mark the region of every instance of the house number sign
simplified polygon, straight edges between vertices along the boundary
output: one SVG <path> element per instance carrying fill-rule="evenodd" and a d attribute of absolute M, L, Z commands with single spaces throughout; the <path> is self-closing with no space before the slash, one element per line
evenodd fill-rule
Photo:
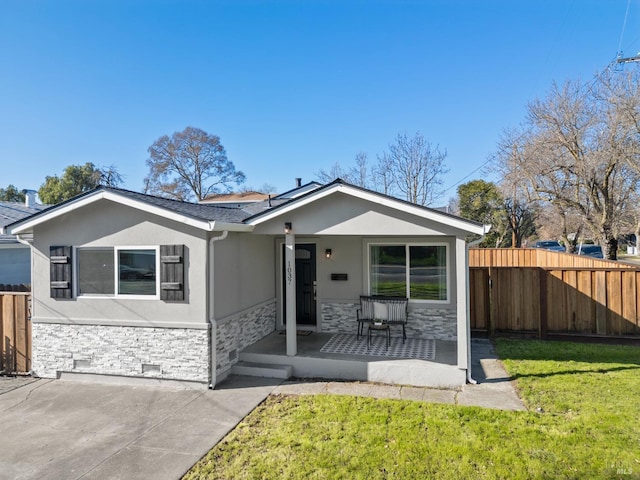
<path fill-rule="evenodd" d="M 287 280 L 287 284 L 290 285 L 292 284 L 293 276 L 293 270 L 291 265 L 291 261 L 288 261 L 287 263 L 286 276 Z"/>

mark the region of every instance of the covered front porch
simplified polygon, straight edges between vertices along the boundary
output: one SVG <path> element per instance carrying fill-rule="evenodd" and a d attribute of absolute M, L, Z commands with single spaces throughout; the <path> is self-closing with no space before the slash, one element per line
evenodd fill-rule
<path fill-rule="evenodd" d="M 448 388 L 462 386 L 466 381 L 466 371 L 457 367 L 457 342 L 444 340 L 407 339 L 404 346 L 400 337 L 392 337 L 391 345 L 387 348 L 385 337 L 378 335 L 372 338 L 371 348 L 367 347 L 367 335 L 358 337 L 354 334 L 339 334 L 303 331 L 296 336 L 297 352 L 295 356 L 287 356 L 286 336 L 283 332 L 275 331 L 239 352 L 239 362 L 232 367 L 231 373 L 270 376 L 291 376 L 299 378 L 317 378 L 367 381 L 391 384 Z"/>

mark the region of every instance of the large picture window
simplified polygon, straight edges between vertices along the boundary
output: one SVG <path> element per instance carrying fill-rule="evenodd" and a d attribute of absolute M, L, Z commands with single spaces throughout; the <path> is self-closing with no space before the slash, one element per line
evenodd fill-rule
<path fill-rule="evenodd" d="M 448 302 L 448 287 L 447 244 L 420 244 L 376 245 L 370 245 L 369 271 L 370 289 L 371 295 L 399 296 L 405 296 L 412 300 Z"/>
<path fill-rule="evenodd" d="M 139 296 L 146 297 L 158 295 L 158 285 L 156 276 L 158 252 L 156 248 L 83 247 L 77 249 L 78 296 Z"/>

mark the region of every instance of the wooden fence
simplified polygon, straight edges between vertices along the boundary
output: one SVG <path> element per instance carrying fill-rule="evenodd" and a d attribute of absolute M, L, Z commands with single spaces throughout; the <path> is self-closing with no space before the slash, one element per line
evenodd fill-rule
<path fill-rule="evenodd" d="M 612 336 L 640 336 L 640 269 L 631 265 L 552 252 L 538 253 L 537 249 L 491 249 L 485 252 L 477 252 L 485 249 L 471 249 L 470 254 L 470 289 L 471 329 L 486 330 L 491 335 L 500 332 L 532 333 L 544 339 L 550 334 L 566 334 Z M 581 264 L 583 260 L 596 260 L 589 265 L 570 265 L 573 261 Z"/>
<path fill-rule="evenodd" d="M 538 267 L 549 268 L 553 267 L 574 268 L 602 268 L 625 269 L 639 269 L 638 265 L 623 262 L 604 260 L 582 255 L 578 255 L 533 248 L 471 248 L 469 252 L 469 267 Z"/>
<path fill-rule="evenodd" d="M 2 341 L 0 345 L 0 372 L 9 373 L 28 373 L 31 368 L 31 334 L 30 305 L 31 297 L 30 293 L 8 292 L 0 292 L 0 337 Z"/>

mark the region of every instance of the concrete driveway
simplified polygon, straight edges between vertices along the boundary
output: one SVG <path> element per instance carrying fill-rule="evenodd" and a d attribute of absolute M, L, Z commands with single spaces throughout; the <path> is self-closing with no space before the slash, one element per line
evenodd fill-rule
<path fill-rule="evenodd" d="M 55 380 L 38 380 L 11 388 L 11 379 L 0 379 L 0 479 L 128 479 L 178 479 L 183 474 L 257 405 L 279 384 L 280 380 L 246 377 L 232 377 L 214 390 L 191 390 L 160 387 L 123 386 Z"/>

